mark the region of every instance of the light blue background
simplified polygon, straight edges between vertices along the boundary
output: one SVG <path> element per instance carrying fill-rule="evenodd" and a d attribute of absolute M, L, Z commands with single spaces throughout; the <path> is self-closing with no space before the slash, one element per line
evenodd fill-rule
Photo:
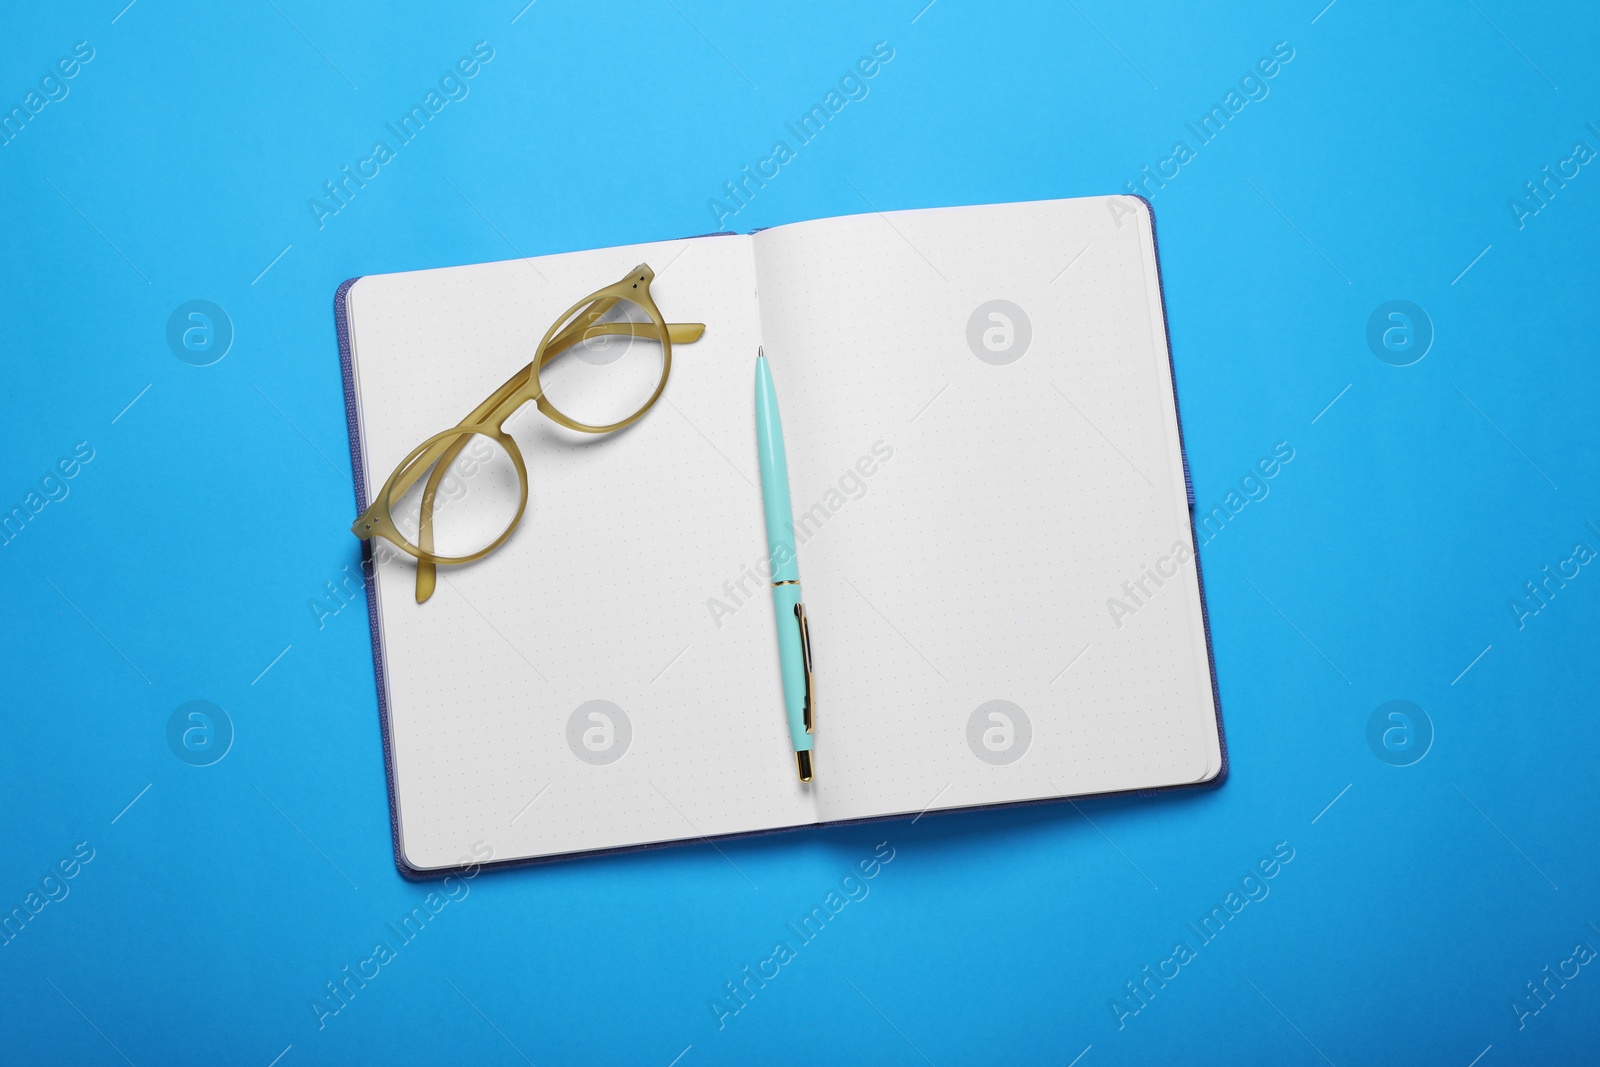
<path fill-rule="evenodd" d="M 280 0 L 217 5 L 101 1 L 8 12 L 0 36 L 0 104 L 7 111 L 79 40 L 96 56 L 0 155 L 4 229 L 0 503 L 10 509 L 79 440 L 96 456 L 0 553 L 4 637 L 0 908 L 11 910 L 82 840 L 96 856 L 0 954 L 6 1062 L 307 1064 L 361 1062 L 874 1063 L 1518 1063 L 1593 1058 L 1600 970 L 1588 965 L 1519 1029 L 1512 1001 L 1583 939 L 1600 948 L 1596 709 L 1600 569 L 1591 563 L 1520 630 L 1507 602 L 1581 540 L 1599 550 L 1596 252 L 1600 170 L 1591 162 L 1521 229 L 1507 202 L 1581 140 L 1600 150 L 1595 14 L 1581 5 L 1245 3 L 1194 11 L 1083 0 L 1023 7 L 901 0 L 760 12 L 690 0 L 619 3 L 325 4 Z M 852 827 L 483 875 L 320 1031 L 307 1004 L 428 892 L 394 872 L 365 611 L 359 603 L 318 626 L 307 604 L 358 557 L 331 296 L 345 277 L 681 236 L 717 228 L 706 204 L 881 39 L 896 57 L 729 225 L 740 229 L 842 213 L 1120 192 L 1281 40 L 1295 57 L 1153 200 L 1194 493 L 1209 508 L 1280 440 L 1296 457 L 1202 552 L 1233 775 L 1220 790 Z M 319 231 L 306 204 L 480 39 L 496 50 L 471 87 Z M 855 902 L 721 1030 L 707 1004 L 886 839 L 896 856 Z M 1110 1003 L 1281 841 L 1295 850 L 1270 887 L 1120 1030 Z M 164 740 L 168 716 L 194 698 L 224 707 L 237 731 L 230 753 L 207 769 L 180 763 Z M 167 350 L 166 318 L 191 298 L 224 306 L 237 334 L 225 360 L 196 369 Z M 1422 362 L 1396 369 L 1366 347 L 1367 316 L 1391 298 L 1424 307 L 1437 334 Z M 1424 760 L 1395 768 L 1368 749 L 1367 718 L 1392 698 L 1423 707 L 1438 734 Z"/>

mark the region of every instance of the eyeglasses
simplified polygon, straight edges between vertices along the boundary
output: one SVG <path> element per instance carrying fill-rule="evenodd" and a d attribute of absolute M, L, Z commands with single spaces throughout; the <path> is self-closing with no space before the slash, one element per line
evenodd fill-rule
<path fill-rule="evenodd" d="M 671 367 L 672 344 L 694 343 L 704 334 L 704 324 L 666 323 L 649 290 L 655 274 L 643 263 L 626 276 L 580 300 L 559 317 L 542 338 L 531 362 L 510 378 L 457 425 L 425 440 L 402 461 L 350 530 L 359 538 L 383 537 L 418 561 L 416 588 L 417 603 L 425 602 L 435 590 L 436 566 L 462 564 L 482 558 L 506 542 L 524 513 L 529 491 L 526 465 L 516 442 L 503 426 L 529 400 L 558 425 L 583 433 L 602 434 L 626 428 L 644 415 L 662 395 Z M 555 361 L 569 351 L 573 358 Z"/>

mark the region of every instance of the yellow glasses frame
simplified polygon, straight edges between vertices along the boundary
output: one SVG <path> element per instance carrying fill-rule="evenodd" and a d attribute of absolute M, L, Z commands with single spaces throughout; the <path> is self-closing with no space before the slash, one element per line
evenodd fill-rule
<path fill-rule="evenodd" d="M 698 341 L 706 329 L 703 323 L 666 323 L 649 290 L 655 276 L 649 265 L 641 264 L 622 279 L 587 296 L 570 307 L 548 328 L 530 363 L 517 372 L 453 428 L 440 432 L 420 444 L 400 463 L 360 517 L 351 525 L 351 533 L 363 540 L 381 536 L 417 560 L 416 602 L 425 602 L 435 590 L 437 564 L 458 565 L 482 558 L 502 545 L 519 524 L 527 504 L 529 489 L 526 465 L 515 440 L 503 430 L 505 422 L 526 403 L 533 400 L 542 414 L 568 429 L 591 434 L 607 433 L 627 427 L 643 416 L 662 395 L 671 367 L 672 345 Z M 554 406 L 546 397 L 539 377 L 546 364 L 578 343 L 607 335 L 651 338 L 660 342 L 662 353 L 661 377 L 653 393 L 640 409 L 622 421 L 594 426 L 573 419 Z M 461 556 L 446 556 L 433 551 L 433 508 L 439 486 L 449 467 L 474 435 L 486 436 L 507 451 L 519 475 L 520 500 L 514 517 L 500 536 L 479 551 Z M 400 530 L 390 509 L 423 475 L 431 471 L 422 493 L 417 545 L 410 542 Z M 651 321 L 598 321 L 624 300 L 640 307 Z"/>

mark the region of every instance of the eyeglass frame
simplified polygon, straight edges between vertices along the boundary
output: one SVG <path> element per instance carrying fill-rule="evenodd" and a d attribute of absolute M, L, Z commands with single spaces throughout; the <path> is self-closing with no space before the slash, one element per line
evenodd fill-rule
<path fill-rule="evenodd" d="M 699 340 L 705 329 L 704 323 L 666 323 L 649 290 L 656 274 L 642 262 L 623 278 L 580 299 L 555 320 L 543 336 L 530 363 L 517 372 L 454 427 L 434 434 L 419 445 L 397 466 L 350 530 L 361 541 L 380 536 L 417 560 L 416 601 L 422 604 L 435 592 L 436 566 L 465 564 L 483 558 L 504 544 L 520 523 L 528 501 L 529 487 L 526 463 L 514 439 L 504 431 L 504 424 L 525 404 L 533 400 L 542 414 L 568 429 L 591 434 L 610 433 L 633 424 L 652 408 L 664 391 L 670 372 L 673 343 L 688 344 Z M 576 421 L 549 402 L 539 377 L 546 364 L 578 343 L 606 334 L 657 338 L 662 346 L 662 372 L 654 392 L 636 412 L 615 423 L 596 425 Z M 433 502 L 447 469 L 474 435 L 486 436 L 506 450 L 518 473 L 520 489 L 518 509 L 504 531 L 484 548 L 464 556 L 445 556 L 432 551 Z M 396 524 L 390 507 L 431 469 L 420 506 L 419 545 L 410 542 Z M 607 323 L 597 322 L 623 300 L 635 304 L 649 315 L 649 325 L 629 320 Z"/>

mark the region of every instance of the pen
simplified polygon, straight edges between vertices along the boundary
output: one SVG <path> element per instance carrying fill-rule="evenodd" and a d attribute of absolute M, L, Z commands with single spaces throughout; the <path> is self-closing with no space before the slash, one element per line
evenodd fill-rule
<path fill-rule="evenodd" d="M 758 456 L 772 572 L 771 580 L 777 629 L 781 672 L 788 726 L 800 781 L 809 783 L 814 775 L 812 762 L 814 697 L 808 625 L 800 585 L 782 428 L 773 381 L 762 351 L 758 348 L 755 397 Z"/>

